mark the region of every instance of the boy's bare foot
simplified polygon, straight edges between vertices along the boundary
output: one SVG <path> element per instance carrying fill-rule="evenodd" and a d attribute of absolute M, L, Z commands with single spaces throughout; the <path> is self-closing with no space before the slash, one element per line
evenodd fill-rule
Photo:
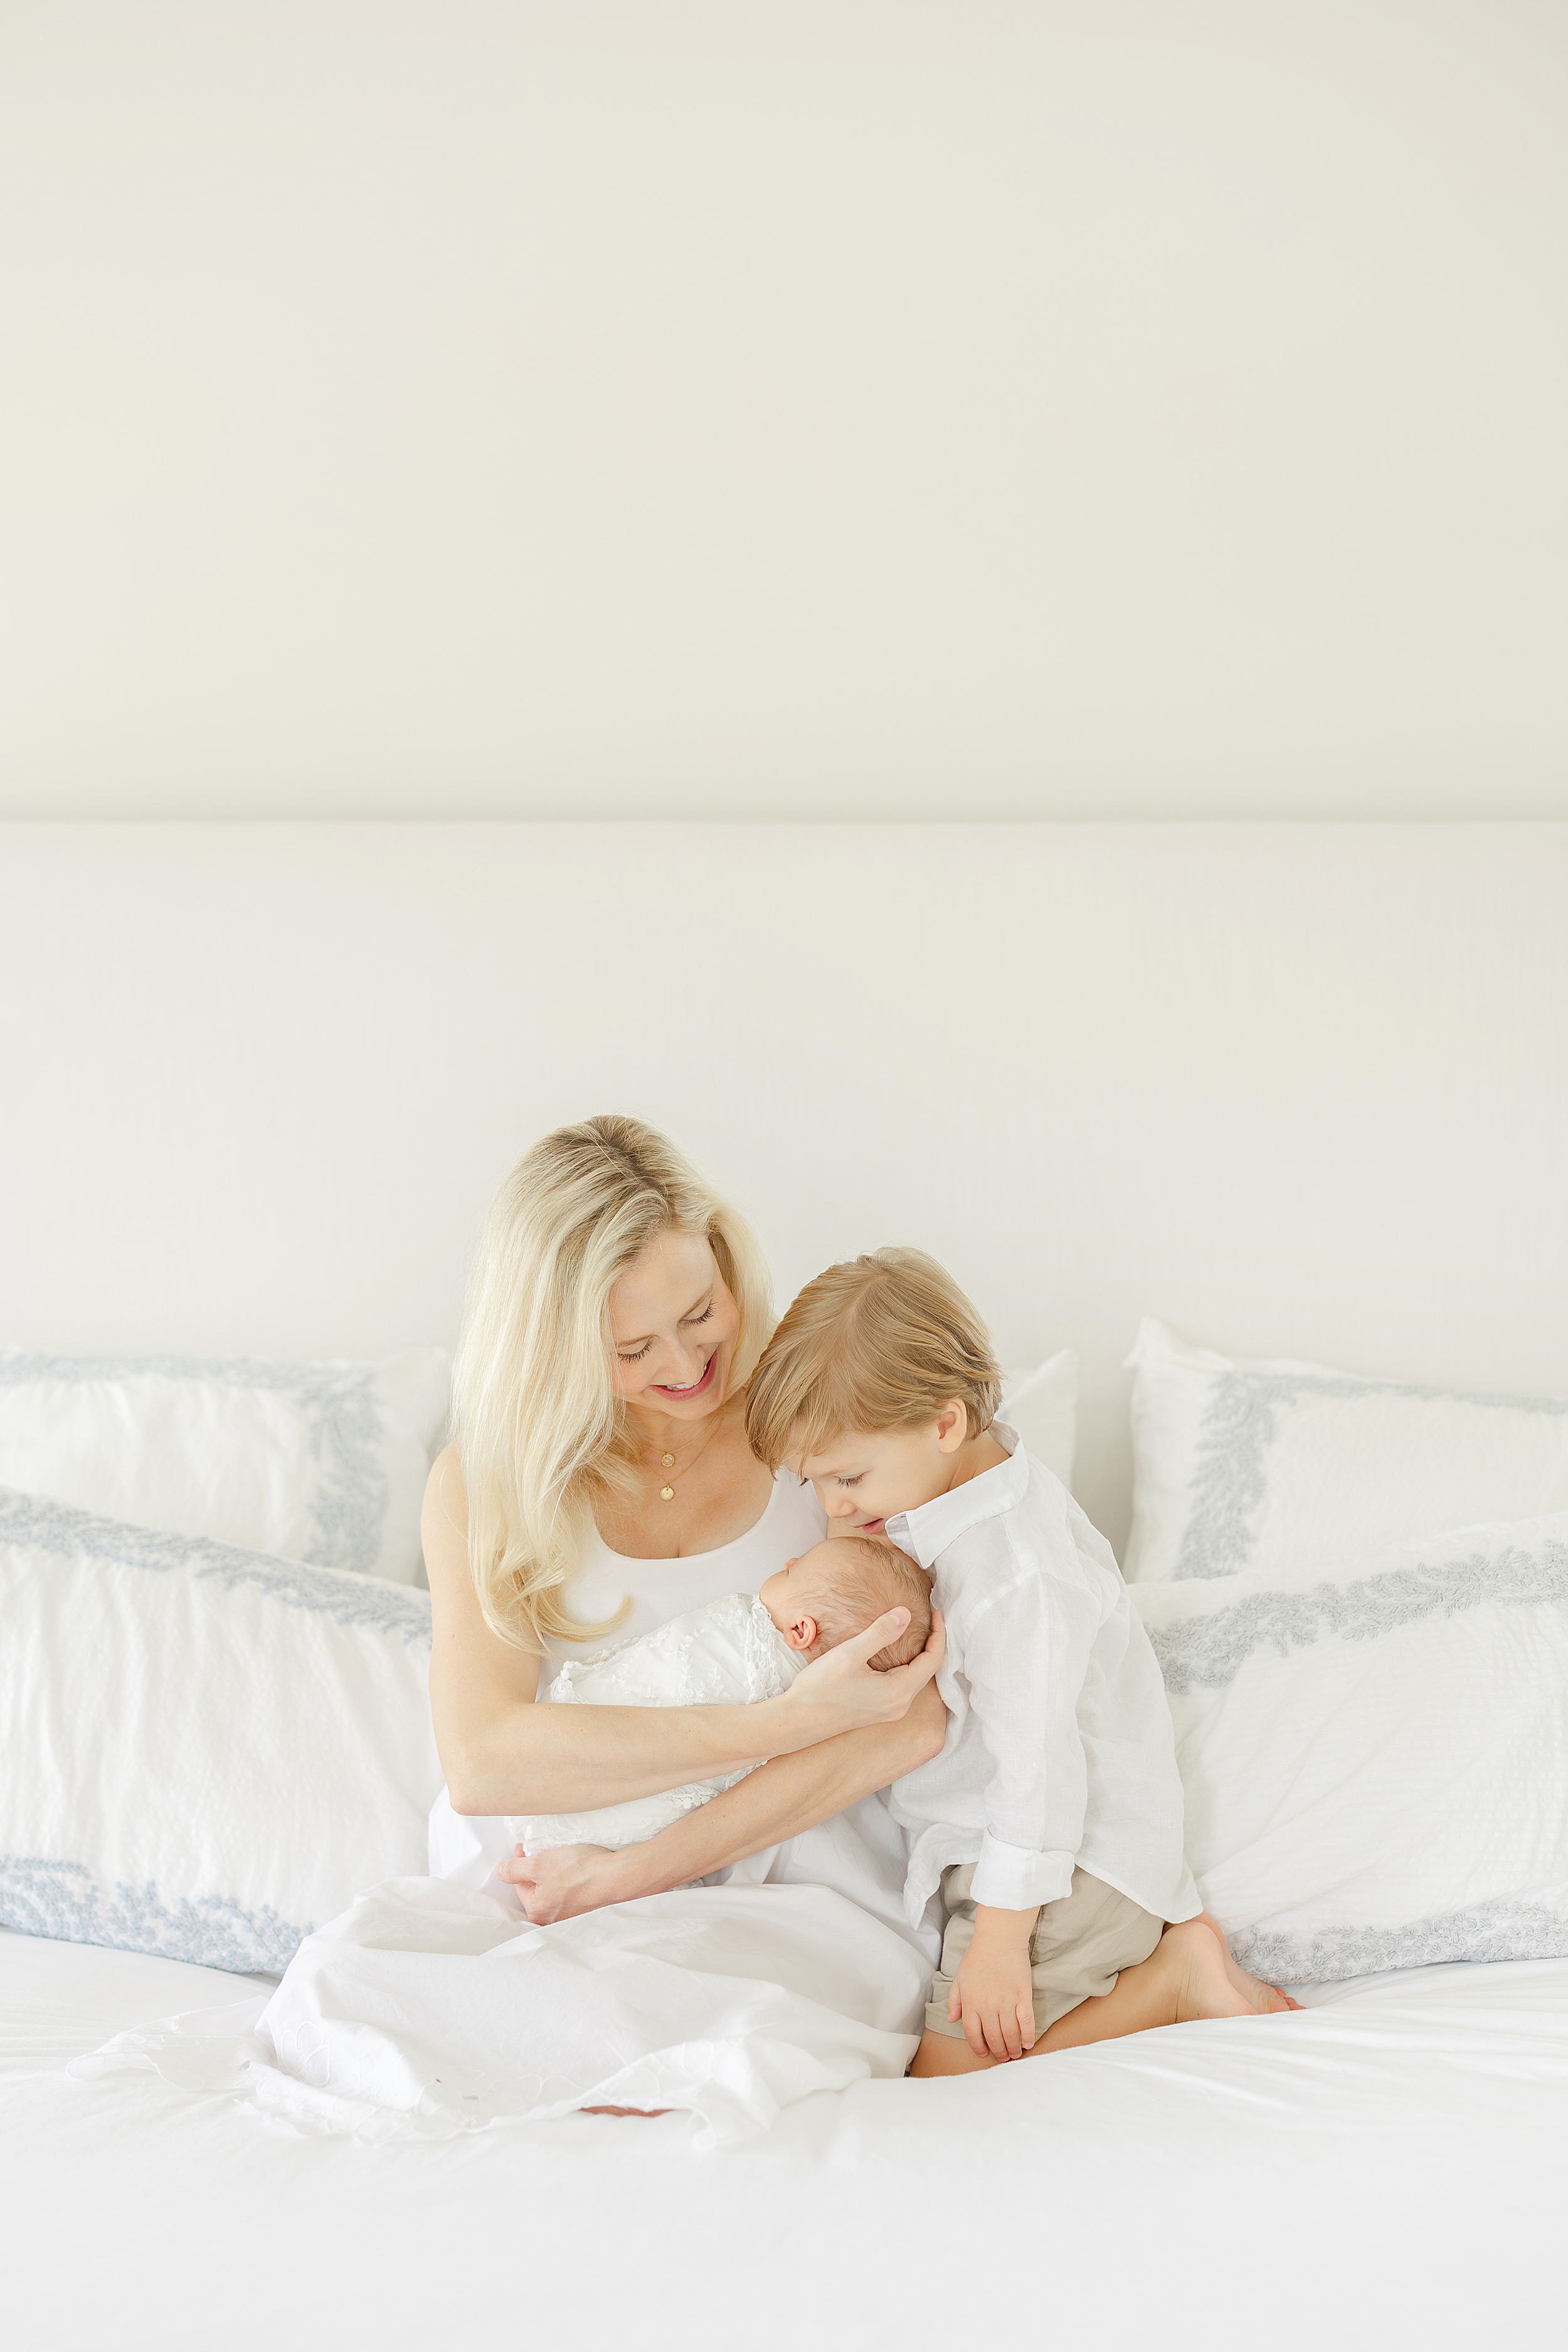
<path fill-rule="evenodd" d="M 1205 1912 L 1198 1915 L 1199 1921 L 1209 1928 L 1218 1940 L 1225 1954 L 1227 1975 L 1233 1986 L 1247 2000 L 1257 2013 L 1267 2014 L 1300 2010 L 1302 2005 L 1279 1989 L 1268 1985 L 1247 1970 L 1234 1958 L 1223 1931 L 1212 1915 Z"/>
<path fill-rule="evenodd" d="M 1041 2055 L 1179 2022 L 1231 2017 L 1249 2017 L 1297 2008 L 1300 2005 L 1253 1978 L 1231 1960 L 1226 1940 L 1215 1924 L 1205 1915 L 1167 1928 L 1148 1959 L 1121 1972 L 1110 1994 L 1085 2000 L 1037 2038 L 1029 2055 Z M 926 2031 L 909 2073 L 915 2077 L 975 2072 L 1004 2062 L 973 2055 L 963 2040 Z"/>
<path fill-rule="evenodd" d="M 1167 1928 L 1152 1958 L 1172 1980 L 1175 2022 L 1257 2014 L 1252 2002 L 1231 1981 L 1224 1942 L 1204 1921 L 1196 1918 Z"/>

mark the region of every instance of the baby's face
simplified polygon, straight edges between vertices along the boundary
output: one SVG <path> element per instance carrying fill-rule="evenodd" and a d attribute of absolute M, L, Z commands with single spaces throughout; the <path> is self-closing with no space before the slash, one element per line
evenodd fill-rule
<path fill-rule="evenodd" d="M 763 1583 L 758 1595 L 777 1629 L 791 1647 L 814 1656 L 820 1648 L 819 1621 L 823 1598 L 832 1591 L 832 1546 L 825 1540 L 790 1561 Z"/>

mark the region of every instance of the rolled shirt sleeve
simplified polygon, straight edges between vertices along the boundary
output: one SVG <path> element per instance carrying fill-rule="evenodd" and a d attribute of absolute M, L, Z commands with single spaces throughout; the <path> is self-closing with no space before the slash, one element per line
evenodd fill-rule
<path fill-rule="evenodd" d="M 970 1893 L 975 1903 L 1005 1909 L 1028 1910 L 1064 1897 L 1069 1892 L 1076 1857 L 1073 1851 L 1038 1851 L 1002 1843 L 988 1831 L 984 1832 Z"/>

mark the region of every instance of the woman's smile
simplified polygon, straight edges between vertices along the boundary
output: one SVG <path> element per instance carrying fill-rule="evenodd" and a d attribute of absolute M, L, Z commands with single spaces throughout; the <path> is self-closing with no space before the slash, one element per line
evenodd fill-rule
<path fill-rule="evenodd" d="M 695 1398 L 705 1391 L 711 1384 L 719 1350 L 716 1347 L 710 1356 L 700 1379 L 687 1386 L 650 1383 L 647 1393 L 674 1402 L 685 1402 Z"/>

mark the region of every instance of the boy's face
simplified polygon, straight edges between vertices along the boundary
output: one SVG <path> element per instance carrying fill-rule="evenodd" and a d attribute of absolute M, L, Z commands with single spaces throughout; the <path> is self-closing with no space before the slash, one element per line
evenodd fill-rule
<path fill-rule="evenodd" d="M 823 1453 L 799 1464 L 800 1474 L 811 1482 L 829 1517 L 858 1532 L 881 1535 L 887 1518 L 920 1507 L 950 1490 L 967 1429 L 963 1407 L 954 1404 L 927 1425 L 877 1433 L 847 1433 L 835 1440 Z"/>

